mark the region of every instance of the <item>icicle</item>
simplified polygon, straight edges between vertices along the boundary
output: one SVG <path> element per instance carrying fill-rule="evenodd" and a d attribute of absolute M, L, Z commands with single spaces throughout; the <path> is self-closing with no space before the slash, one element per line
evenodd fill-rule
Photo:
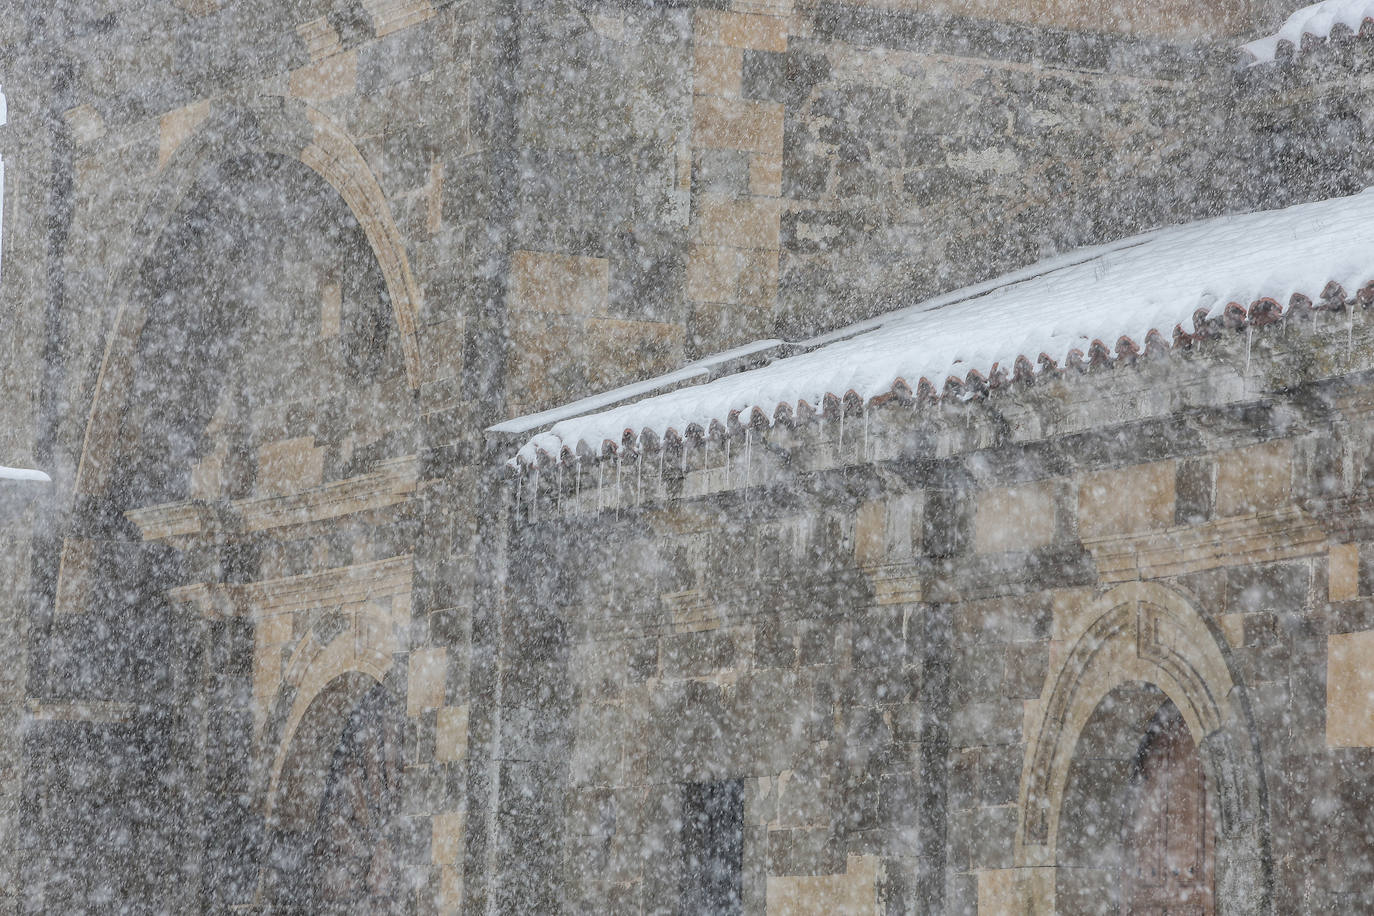
<path fill-rule="evenodd" d="M 725 480 L 724 485 L 727 490 L 731 488 L 731 443 L 728 436 L 725 441 L 725 455 L 724 476 Z"/>
<path fill-rule="evenodd" d="M 748 490 L 751 485 L 751 470 L 752 448 L 751 437 L 752 439 L 752 427 L 746 429 L 746 435 L 745 488 L 745 497 L 748 498 Z"/>
<path fill-rule="evenodd" d="M 621 488 L 621 456 L 617 452 L 616 459 L 616 473 L 615 484 L 616 488 L 615 501 L 615 507 L 617 515 L 620 507 L 622 491 Z"/>
<path fill-rule="evenodd" d="M 580 503 L 581 482 L 581 458 L 579 455 L 575 460 L 575 482 L 576 496 L 579 503 Z"/>
<path fill-rule="evenodd" d="M 560 460 L 557 465 L 558 471 L 556 493 L 556 514 L 561 515 L 562 513 L 561 504 L 564 474 L 564 463 Z"/>
<path fill-rule="evenodd" d="M 1347 307 L 1348 316 L 1347 325 L 1347 357 L 1349 358 L 1353 351 L 1353 334 L 1354 312 L 1353 301 L 1351 306 Z"/>
<path fill-rule="evenodd" d="M 658 471 L 658 483 L 661 490 L 663 478 L 664 463 L 666 451 L 666 441 L 660 439 L 661 445 L 659 454 Z"/>
<path fill-rule="evenodd" d="M 843 447 L 844 421 L 844 405 L 842 399 L 839 406 L 839 431 L 837 451 L 837 460 L 842 453 Z"/>
<path fill-rule="evenodd" d="M 597 507 L 598 512 L 602 511 L 603 505 L 604 469 L 604 461 L 598 461 Z"/>
<path fill-rule="evenodd" d="M 1246 351 L 1245 362 L 1245 375 L 1248 380 L 1250 368 L 1251 350 L 1253 331 L 1253 325 L 1247 325 Z"/>
<path fill-rule="evenodd" d="M 517 524 L 519 520 L 523 478 L 524 476 L 523 471 L 517 475 L 516 482 L 515 507 L 515 517 Z"/>
<path fill-rule="evenodd" d="M 532 481 L 531 522 L 538 523 L 538 501 L 539 479 L 539 470 L 537 466 L 533 472 Z"/>
<path fill-rule="evenodd" d="M 864 462 L 868 461 L 868 432 L 869 426 L 868 407 L 866 402 L 863 407 L 863 430 L 861 446 L 862 450 L 860 460 Z"/>
<path fill-rule="evenodd" d="M 637 454 L 636 479 L 636 505 L 642 505 L 642 449 Z"/>

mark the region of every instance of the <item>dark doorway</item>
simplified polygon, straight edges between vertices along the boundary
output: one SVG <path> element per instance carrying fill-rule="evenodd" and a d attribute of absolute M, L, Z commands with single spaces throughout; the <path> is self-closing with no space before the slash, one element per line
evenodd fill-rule
<path fill-rule="evenodd" d="M 334 916 L 400 913 L 404 902 L 404 883 L 397 871 L 396 834 L 401 797 L 401 717 L 385 688 L 378 684 L 363 697 L 349 717 L 332 756 L 316 822 L 314 845 L 310 857 L 310 886 L 314 899 L 313 912 Z"/>
<path fill-rule="evenodd" d="M 1201 761 L 1195 743 L 1175 705 L 1166 703 L 1153 720 L 1137 755 L 1123 828 L 1122 889 L 1122 916 L 1212 916 L 1215 912 L 1212 828 Z"/>
<path fill-rule="evenodd" d="M 714 782 L 688 784 L 685 788 L 683 806 L 683 842 L 684 862 L 681 887 L 681 913 L 685 916 L 731 916 L 742 913 L 743 866 L 743 784 L 739 779 Z"/>

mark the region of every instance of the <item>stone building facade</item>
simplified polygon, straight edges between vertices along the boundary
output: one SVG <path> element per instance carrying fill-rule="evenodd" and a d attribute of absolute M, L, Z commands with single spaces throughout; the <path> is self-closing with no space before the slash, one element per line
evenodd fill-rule
<path fill-rule="evenodd" d="M 0 462 L 47 469 L 55 484 L 36 496 L 4 482 L 0 766 L 0 912 L 665 912 L 737 905 L 743 912 L 1091 912 L 1117 892 L 1124 843 L 1113 839 L 1144 738 L 1161 733 L 1201 761 L 1206 847 L 1220 912 L 1350 912 L 1374 907 L 1369 895 L 1370 643 L 1367 506 L 1369 331 L 1355 290 L 1316 316 L 1211 339 L 1188 353 L 923 410 L 864 412 L 864 437 L 825 422 L 772 432 L 780 463 L 740 476 L 729 429 L 675 476 L 632 479 L 610 460 L 573 477 L 512 475 L 505 463 L 549 409 L 700 361 L 693 381 L 772 361 L 793 342 L 1074 249 L 1161 225 L 1345 194 L 1370 184 L 1368 44 L 1340 31 L 1271 66 L 1237 68 L 1237 43 L 1277 28 L 1294 3 L 918 2 L 495 0 L 98 1 L 26 5 L 0 16 L 0 83 L 5 90 Z M 736 871 L 703 885 L 693 854 Z"/>

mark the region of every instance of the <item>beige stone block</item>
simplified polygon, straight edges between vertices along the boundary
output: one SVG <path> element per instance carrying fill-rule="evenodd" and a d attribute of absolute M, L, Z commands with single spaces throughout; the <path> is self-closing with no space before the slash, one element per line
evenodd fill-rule
<path fill-rule="evenodd" d="M 1328 641 L 1326 715 L 1326 743 L 1332 747 L 1374 747 L 1374 630 L 1353 633 L 1330 635 Z"/>
<path fill-rule="evenodd" d="M 447 650 L 437 648 L 412 650 L 410 654 L 408 666 L 407 697 L 407 714 L 411 716 L 418 715 L 427 709 L 443 706 L 447 669 Z"/>
<path fill-rule="evenodd" d="M 570 397 L 585 393 L 586 353 L 585 321 L 558 315 L 514 311 L 508 316 L 507 332 L 510 345 L 507 362 L 507 385 L 513 396 L 512 411 L 526 412 L 568 402 Z"/>
<path fill-rule="evenodd" d="M 1021 914 L 1025 916 L 1046 916 L 1054 912 L 1053 885 L 1054 869 L 1042 868 L 978 869 L 978 902 L 977 913 L 982 914 Z"/>
<path fill-rule="evenodd" d="M 704 193 L 697 196 L 697 210 L 694 225 L 696 239 L 699 244 L 748 248 L 778 249 L 780 245 L 780 223 L 781 201 L 776 198 L 753 197 L 740 199 L 720 194 Z"/>
<path fill-rule="evenodd" d="M 1175 466 L 1173 461 L 1161 461 L 1094 473 L 1086 476 L 1080 485 L 1078 495 L 1078 524 L 1080 537 L 1095 538 L 1115 534 L 1139 532 L 1168 527 L 1173 523 L 1175 498 Z"/>
<path fill-rule="evenodd" d="M 697 147 L 742 150 L 781 157 L 783 137 L 783 105 L 773 102 L 698 96 L 693 101 L 693 145 Z"/>
<path fill-rule="evenodd" d="M 317 486 L 322 482 L 324 448 L 315 446 L 312 435 L 266 443 L 257 449 L 257 471 L 255 487 L 259 495 L 284 495 Z"/>
<path fill-rule="evenodd" d="M 323 59 L 292 71 L 289 78 L 289 93 L 292 97 L 313 100 L 325 100 L 352 93 L 356 90 L 357 51 L 347 51 Z"/>
<path fill-rule="evenodd" d="M 738 98 L 740 94 L 742 74 L 742 49 L 725 46 L 699 43 L 694 46 L 694 73 L 693 90 L 696 94 L 734 98 Z"/>
<path fill-rule="evenodd" d="M 1358 597 L 1359 552 L 1357 543 L 1333 545 L 1329 548 L 1328 571 L 1328 599 L 1333 602 L 1350 600 Z"/>
<path fill-rule="evenodd" d="M 221 0 L 172 0 L 177 7 L 194 16 L 204 16 L 216 11 L 221 7 Z"/>
<path fill-rule="evenodd" d="M 1037 482 L 1017 486 L 987 490 L 978 495 L 975 517 L 975 551 L 983 553 L 1030 549 L 1047 545 L 1053 541 L 1055 526 L 1055 506 L 1053 485 L 1049 482 Z"/>
<path fill-rule="evenodd" d="M 341 50 L 342 46 L 339 34 L 329 23 L 327 18 L 321 17 L 301 24 L 296 27 L 296 32 L 305 45 L 311 61 L 317 62 Z"/>
<path fill-rule="evenodd" d="M 1229 645 L 1234 648 L 1241 647 L 1244 643 L 1244 614 L 1235 613 L 1221 615 L 1218 619 L 1218 624 Z"/>
<path fill-rule="evenodd" d="M 223 473 L 223 463 L 220 458 L 213 456 L 208 456 L 193 464 L 191 472 L 190 494 L 193 499 L 210 500 L 218 499 L 220 495 Z"/>
<path fill-rule="evenodd" d="M 854 542 L 855 546 L 855 561 L 860 566 L 870 566 L 880 564 L 885 557 L 886 506 L 882 501 L 870 500 L 862 503 L 856 513 Z"/>
<path fill-rule="evenodd" d="M 1216 498 L 1218 515 L 1223 517 L 1268 510 L 1278 507 L 1291 498 L 1292 446 L 1288 440 L 1278 440 L 1220 454 L 1217 459 Z"/>
<path fill-rule="evenodd" d="M 766 882 L 767 916 L 810 916 L 823 913 L 829 916 L 875 916 L 880 911 L 877 899 L 878 859 L 874 856 L 849 856 L 845 873 L 836 875 L 810 876 L 768 876 Z"/>
<path fill-rule="evenodd" d="M 453 865 L 458 861 L 461 854 L 465 828 L 465 813 L 461 811 L 436 813 L 432 818 L 432 834 L 431 853 L 433 863 L 437 865 Z"/>
<path fill-rule="evenodd" d="M 463 896 L 463 879 L 461 867 L 454 865 L 446 865 L 441 869 L 440 890 L 440 912 L 446 916 L 457 916 L 461 911 Z"/>
<path fill-rule="evenodd" d="M 782 161 L 780 156 L 759 154 L 755 154 L 750 156 L 750 192 L 756 195 L 777 197 L 781 195 Z"/>
<path fill-rule="evenodd" d="M 757 311 L 769 312 L 776 302 L 779 270 L 779 251 L 774 249 L 741 250 L 743 265 L 740 275 L 736 297 L 736 301 L 754 307 Z"/>
<path fill-rule="evenodd" d="M 163 115 L 159 120 L 159 167 L 165 165 L 177 148 L 190 136 L 208 116 L 210 112 L 210 100 L 202 100 Z"/>
<path fill-rule="evenodd" d="M 362 5 L 373 21 L 373 29 L 378 38 L 426 20 L 436 14 L 430 0 L 363 0 Z"/>
<path fill-rule="evenodd" d="M 717 10 L 698 9 L 695 20 L 695 36 L 698 42 L 724 45 L 739 48 L 780 52 L 786 51 L 788 44 L 788 21 L 785 17 Z"/>
<path fill-rule="evenodd" d="M 590 315 L 604 313 L 609 290 L 609 262 L 607 258 L 586 257 L 539 251 L 519 250 L 513 254 L 511 268 L 511 308 L 571 315 Z"/>
<path fill-rule="evenodd" d="M 592 390 L 604 390 L 632 379 L 643 378 L 669 371 L 681 363 L 683 344 L 683 329 L 680 325 L 657 322 L 594 318 L 585 325 L 588 357 L 587 381 Z"/>
<path fill-rule="evenodd" d="M 435 757 L 438 762 L 452 762 L 464 759 L 467 751 L 469 706 L 463 705 L 452 707 L 442 707 L 438 710 L 436 720 L 436 736 Z"/>
<path fill-rule="evenodd" d="M 745 260 L 744 253 L 739 249 L 723 246 L 694 246 L 689 252 L 687 271 L 687 294 L 689 299 L 701 302 L 730 302 L 736 299 Z"/>

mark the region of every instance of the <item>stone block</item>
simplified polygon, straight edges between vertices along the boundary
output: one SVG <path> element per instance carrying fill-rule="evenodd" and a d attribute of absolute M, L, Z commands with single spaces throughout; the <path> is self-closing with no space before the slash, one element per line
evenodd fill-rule
<path fill-rule="evenodd" d="M 409 655 L 407 686 L 407 715 L 415 716 L 428 709 L 436 708 L 443 705 L 447 666 L 447 649 L 415 649 Z"/>
<path fill-rule="evenodd" d="M 745 264 L 745 252 L 736 248 L 720 246 L 693 246 L 689 254 L 687 269 L 687 294 L 690 299 L 700 302 L 730 302 L 736 299 L 740 280 Z"/>
<path fill-rule="evenodd" d="M 1326 742 L 1328 747 L 1374 747 L 1374 662 L 1374 631 L 1355 632 L 1328 636 L 1326 694 Z"/>
<path fill-rule="evenodd" d="M 984 553 L 1031 549 L 1047 545 L 1053 541 L 1055 532 L 1055 494 L 1052 482 L 1040 481 L 1011 487 L 990 489 L 979 493 L 974 522 L 974 545 L 977 552 Z"/>
<path fill-rule="evenodd" d="M 750 157 L 749 192 L 756 195 L 776 197 L 781 195 L 782 169 L 782 157 L 766 154 L 755 154 Z"/>
<path fill-rule="evenodd" d="M 432 818 L 431 854 L 433 863 L 437 865 L 452 865 L 458 861 L 462 851 L 465 816 L 464 811 L 436 813 Z"/>
<path fill-rule="evenodd" d="M 778 103 L 697 96 L 693 104 L 693 144 L 697 147 L 735 149 L 781 157 L 783 146 L 783 106 Z"/>
<path fill-rule="evenodd" d="M 770 874 L 766 883 L 767 911 L 770 916 L 802 916 L 806 914 L 825 913 L 835 916 L 870 916 L 878 911 L 878 856 L 851 856 L 847 860 L 844 872 L 835 875 L 815 876 L 786 876 Z"/>
<path fill-rule="evenodd" d="M 436 718 L 435 741 L 435 760 L 440 763 L 453 762 L 464 759 L 467 751 L 469 707 L 465 704 L 460 706 L 445 706 L 438 709 Z"/>
<path fill-rule="evenodd" d="M 739 98 L 741 85 L 742 52 L 739 48 L 699 43 L 694 46 L 694 69 L 693 90 L 695 94 L 734 98 Z"/>
<path fill-rule="evenodd" d="M 1359 597 L 1359 547 L 1357 543 L 1332 545 L 1328 552 L 1328 600 L 1333 602 L 1352 600 Z"/>
<path fill-rule="evenodd" d="M 303 436 L 260 445 L 257 451 L 257 470 L 255 485 L 259 495 L 280 495 L 296 492 L 321 484 L 323 473 L 324 448 L 315 446 L 313 436 Z"/>
<path fill-rule="evenodd" d="M 304 43 L 311 62 L 315 63 L 342 50 L 340 33 L 329 22 L 327 17 L 320 17 L 300 24 L 296 28 L 296 33 Z"/>
<path fill-rule="evenodd" d="M 1078 525 L 1080 538 L 1092 538 L 1159 529 L 1173 525 L 1175 514 L 1176 469 L 1173 461 L 1162 461 L 1097 472 L 1086 476 L 1080 484 L 1078 496 Z"/>
<path fill-rule="evenodd" d="M 375 33 L 379 38 L 429 19 L 436 13 L 430 0 L 362 0 L 362 5 L 372 20 L 372 26 Z"/>
<path fill-rule="evenodd" d="M 695 219 L 693 225 L 696 242 L 702 245 L 776 249 L 780 246 L 779 223 L 782 202 L 775 198 L 737 198 L 728 195 L 704 193 L 697 196 Z"/>
<path fill-rule="evenodd" d="M 698 42 L 723 45 L 736 48 L 781 52 L 787 50 L 788 40 L 788 21 L 784 17 L 698 8 L 695 19 L 695 35 Z"/>
<path fill-rule="evenodd" d="M 1292 491 L 1292 443 L 1286 440 L 1277 440 L 1221 454 L 1217 457 L 1216 486 L 1217 516 L 1225 517 L 1275 509 L 1290 499 Z"/>
<path fill-rule="evenodd" d="M 605 313 L 609 287 L 609 261 L 605 258 L 568 255 L 550 252 L 521 250 L 515 252 L 511 260 L 510 303 L 512 310 L 524 310 L 558 314 L 587 316 Z"/>
<path fill-rule="evenodd" d="M 210 113 L 210 100 L 203 100 L 167 113 L 159 119 L 158 160 L 159 169 L 166 164 L 176 150 L 187 138 L 191 136 Z"/>
<path fill-rule="evenodd" d="M 289 92 L 292 97 L 315 101 L 322 101 L 353 93 L 356 89 L 357 67 L 357 51 L 348 51 L 319 60 L 291 72 L 289 80 Z"/>
<path fill-rule="evenodd" d="M 854 542 L 855 546 L 855 562 L 860 566 L 871 566 L 882 562 L 885 555 L 886 515 L 886 507 L 884 502 L 879 500 L 870 500 L 862 503 L 856 513 Z"/>

